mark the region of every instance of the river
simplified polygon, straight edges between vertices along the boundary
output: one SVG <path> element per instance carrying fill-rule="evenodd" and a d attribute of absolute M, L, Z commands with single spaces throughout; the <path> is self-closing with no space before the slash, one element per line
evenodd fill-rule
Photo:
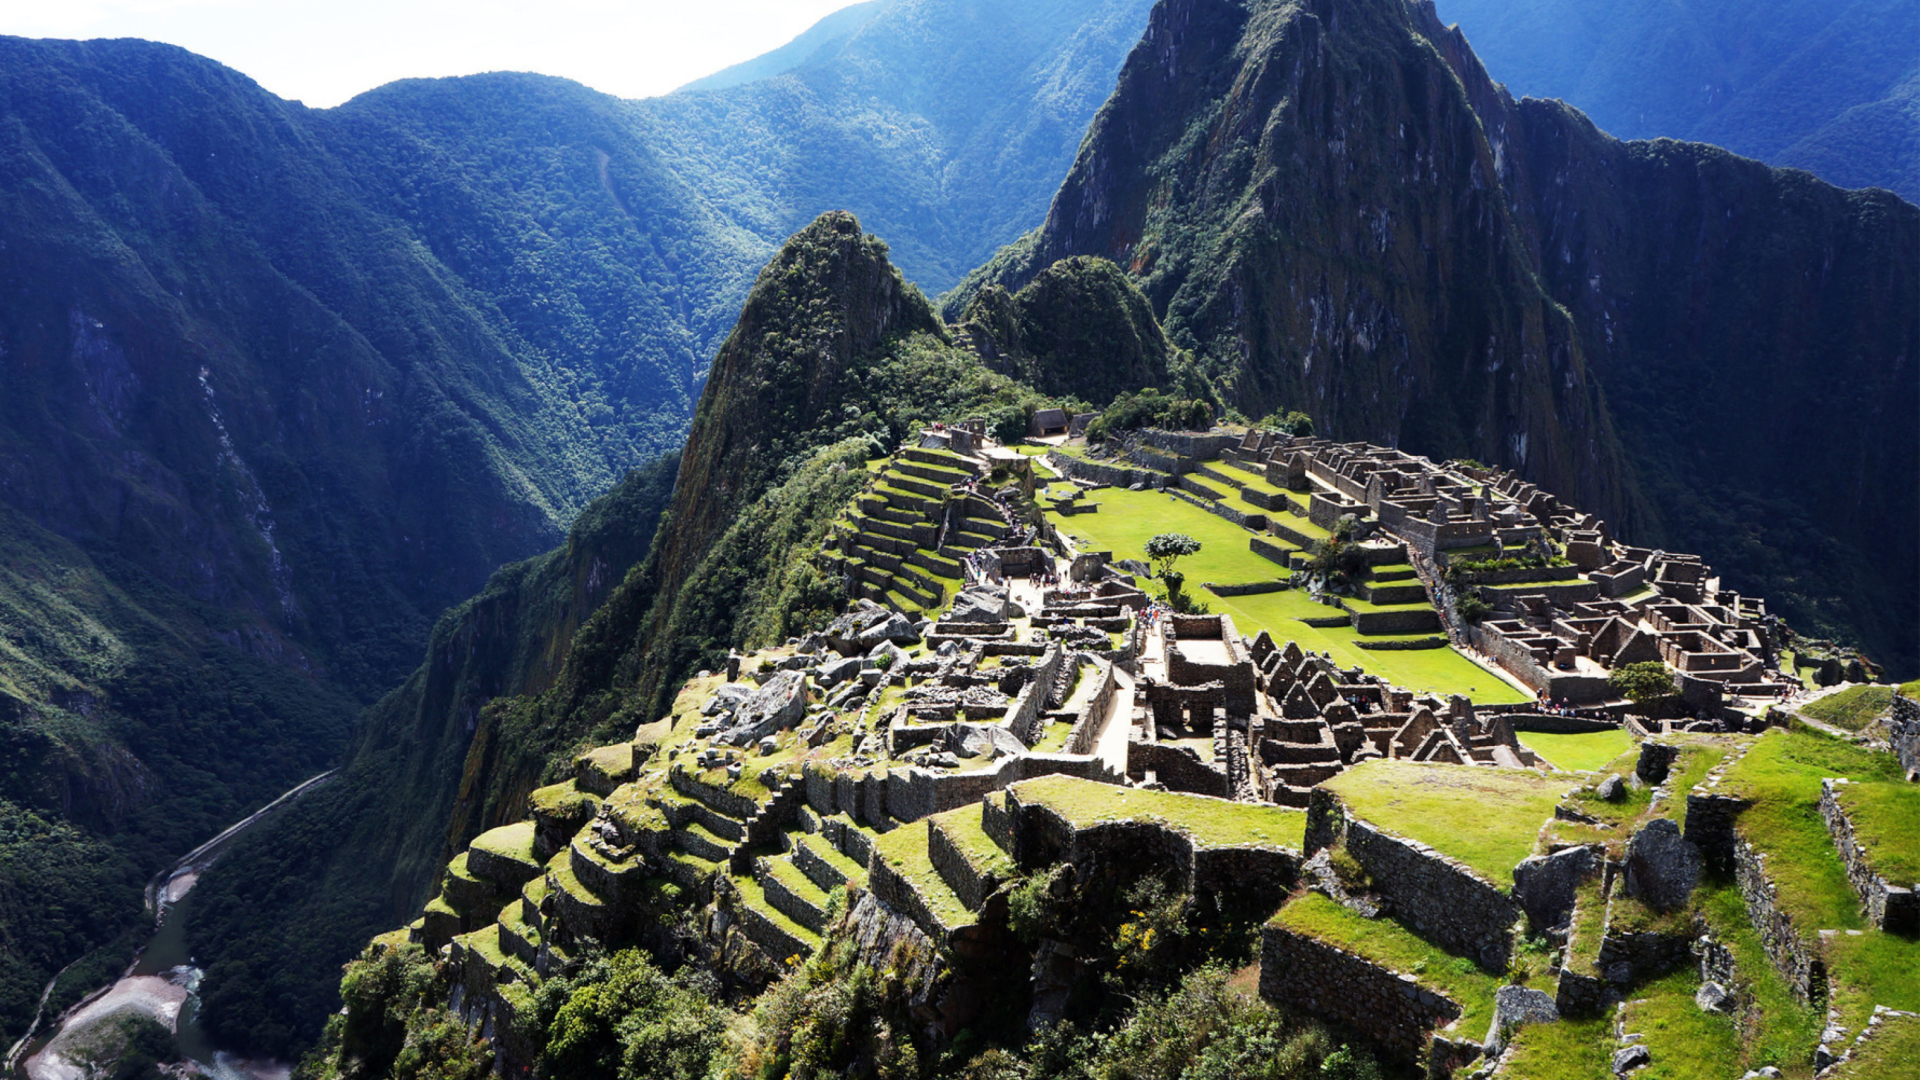
<path fill-rule="evenodd" d="M 86 1080 L 85 1051 L 98 1028 L 136 1014 L 148 1016 L 172 1030 L 180 1057 L 197 1067 L 200 1074 L 218 1080 L 288 1080 L 292 1069 L 287 1063 L 243 1059 L 215 1047 L 199 1024 L 197 990 L 203 973 L 188 953 L 184 928 L 194 904 L 194 884 L 236 839 L 286 805 L 333 777 L 331 770 L 296 787 L 195 850 L 153 880 L 148 889 L 148 908 L 156 913 L 156 930 L 131 965 L 113 985 L 97 990 L 58 1018 L 49 1034 L 35 1038 L 23 1048 L 24 1064 L 12 1074 L 31 1080 Z"/>

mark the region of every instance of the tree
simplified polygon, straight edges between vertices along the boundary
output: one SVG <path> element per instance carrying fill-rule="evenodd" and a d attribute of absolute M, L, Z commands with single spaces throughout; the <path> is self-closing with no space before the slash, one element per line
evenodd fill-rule
<path fill-rule="evenodd" d="M 1675 691 L 1675 683 L 1665 664 L 1659 661 L 1644 661 L 1625 665 L 1615 669 L 1608 678 L 1613 689 L 1636 703 L 1641 703 L 1672 695 Z"/>
<path fill-rule="evenodd" d="M 1145 552 L 1153 562 L 1158 576 L 1166 578 L 1173 574 L 1178 559 L 1198 553 L 1202 546 L 1200 542 L 1185 534 L 1175 533 L 1153 535 L 1145 544 Z"/>

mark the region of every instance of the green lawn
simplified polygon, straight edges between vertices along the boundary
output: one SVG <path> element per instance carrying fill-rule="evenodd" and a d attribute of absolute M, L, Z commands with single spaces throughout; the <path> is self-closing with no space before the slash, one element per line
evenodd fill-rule
<path fill-rule="evenodd" d="M 1471 959 L 1449 954 L 1391 918 L 1369 919 L 1354 913 L 1321 894 L 1310 892 L 1284 906 L 1269 923 L 1335 946 L 1403 974 L 1411 975 L 1426 988 L 1444 994 L 1462 1008 L 1462 1014 L 1455 1028 L 1455 1037 L 1482 1039 L 1492 1021 L 1494 992 L 1501 980 L 1487 974 Z"/>
<path fill-rule="evenodd" d="M 1895 884 L 1910 887 L 1920 880 L 1920 786 L 1899 782 L 1837 785 L 1837 799 L 1852 822 L 1859 840 L 1869 850 L 1869 861 L 1875 871 Z"/>
<path fill-rule="evenodd" d="M 1419 841 L 1464 863 L 1499 887 L 1511 888 L 1513 866 L 1533 852 L 1536 840 L 1567 786 L 1566 778 L 1519 770 L 1380 760 L 1365 761 L 1320 785 L 1338 794 L 1353 815 L 1394 834 Z"/>
<path fill-rule="evenodd" d="M 1251 845 L 1277 846 L 1298 850 L 1303 846 L 1305 811 L 1289 808 L 1232 802 L 1193 795 L 1125 788 L 1066 776 L 1047 776 L 1017 783 L 1011 789 L 1022 802 L 1045 805 L 1077 828 L 1118 821 L 1150 821 L 1166 824 L 1208 847 Z"/>
<path fill-rule="evenodd" d="M 1226 460 L 1207 462 L 1207 468 L 1220 474 L 1245 487 L 1268 494 L 1279 494 L 1284 490 L 1273 484 L 1260 474 L 1227 461 Z"/>
<path fill-rule="evenodd" d="M 1634 746 L 1634 739 L 1623 728 L 1603 732 L 1584 734 L 1561 734 L 1530 732 L 1520 732 L 1516 734 L 1521 743 L 1558 768 L 1570 771 L 1594 771 L 1603 768 Z"/>
<path fill-rule="evenodd" d="M 1728 1064 L 1725 1074 L 1733 1077 L 1756 1064 L 1773 1064 L 1787 1069 L 1798 1065 L 1803 1076 L 1825 1021 L 1821 1010 L 1803 1005 L 1796 999 L 1767 954 L 1752 923 L 1743 897 L 1731 881 L 1707 882 L 1693 895 L 1693 904 L 1710 926 L 1714 937 L 1733 953 L 1736 966 L 1753 993 L 1756 1009 L 1755 1020 L 1744 1032 L 1744 1058 Z"/>
<path fill-rule="evenodd" d="M 1801 707 L 1800 712 L 1809 717 L 1849 731 L 1860 731 L 1891 708 L 1894 688 L 1890 686 L 1857 686 L 1842 690 Z"/>
<path fill-rule="evenodd" d="M 1143 546 L 1151 536 L 1165 532 L 1183 532 L 1202 542 L 1202 551 L 1179 562 L 1192 591 L 1216 612 L 1231 615 L 1240 632 L 1251 637 L 1265 628 L 1277 642 L 1297 641 L 1304 650 L 1330 653 L 1342 667 L 1361 667 L 1407 689 L 1444 695 L 1461 693 L 1484 705 L 1526 702 L 1530 697 L 1452 649 L 1392 651 L 1367 651 L 1353 644 L 1359 636 L 1348 625 L 1319 630 L 1297 621 L 1301 618 L 1339 616 L 1341 610 L 1314 603 L 1305 593 L 1291 590 L 1231 598 L 1216 597 L 1198 588 L 1201 582 L 1238 584 L 1286 578 L 1289 572 L 1251 550 L 1248 542 L 1255 534 L 1191 504 L 1160 492 L 1107 489 L 1095 493 L 1101 512 L 1091 515 L 1053 516 L 1054 524 L 1089 550 L 1112 550 L 1115 560 L 1131 558 L 1147 562 Z"/>

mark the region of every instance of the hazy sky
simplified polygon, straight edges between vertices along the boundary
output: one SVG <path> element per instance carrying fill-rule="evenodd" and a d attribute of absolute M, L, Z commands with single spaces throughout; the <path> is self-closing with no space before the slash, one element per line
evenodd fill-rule
<path fill-rule="evenodd" d="M 532 71 L 571 78 L 602 91 L 625 97 L 653 96 L 784 44 L 823 16 L 852 0 L 283 0 L 0 0 L 0 34 L 62 38 L 139 37 L 176 44 L 241 71 L 282 97 L 328 107 L 393 79 L 506 70 Z"/>

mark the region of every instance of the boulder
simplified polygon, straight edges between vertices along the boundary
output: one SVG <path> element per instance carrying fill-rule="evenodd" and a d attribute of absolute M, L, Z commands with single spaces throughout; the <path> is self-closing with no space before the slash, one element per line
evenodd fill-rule
<path fill-rule="evenodd" d="M 967 591 L 957 596 L 946 616 L 947 621 L 959 623 L 980 624 L 1003 624 L 1006 620 L 1004 614 L 1004 601 L 996 602 Z"/>
<path fill-rule="evenodd" d="M 805 675 L 797 671 L 782 671 L 772 677 L 735 709 L 732 723 L 720 738 L 721 742 L 745 746 L 796 724 L 805 716 L 807 703 Z"/>
<path fill-rule="evenodd" d="M 859 632 L 851 641 L 856 649 L 870 649 L 881 642 L 908 643 L 917 642 L 921 636 L 907 617 L 898 613 L 889 612 L 887 618 Z"/>
<path fill-rule="evenodd" d="M 871 647 L 872 641 L 860 644 L 862 637 L 886 624 L 895 613 L 871 600 L 861 598 L 852 609 L 833 620 L 824 631 L 825 640 L 834 650 L 845 656 L 862 655 Z"/>
<path fill-rule="evenodd" d="M 864 661 L 856 656 L 831 660 L 821 665 L 817 670 L 816 679 L 823 688 L 829 688 L 835 686 L 844 680 L 854 677 L 864 666 Z"/>
<path fill-rule="evenodd" d="M 1627 894 L 1639 898 L 1658 911 L 1671 911 L 1685 904 L 1698 883 L 1702 867 L 1702 857 L 1697 847 L 1682 837 L 1679 827 L 1671 820 L 1662 818 L 1651 821 L 1633 836 L 1628 845 L 1625 867 Z"/>
<path fill-rule="evenodd" d="M 1017 756 L 1025 752 L 1025 746 L 1013 735 L 1004 728 L 994 725 L 955 723 L 944 727 L 938 745 L 958 757 L 967 758 Z"/>
<path fill-rule="evenodd" d="M 1532 1023 L 1553 1023 L 1559 1020 L 1559 1013 L 1552 997 L 1543 991 L 1515 985 L 1506 985 L 1496 989 L 1494 1018 L 1486 1042 L 1486 1052 L 1489 1058 L 1496 1058 L 1503 1050 L 1511 1034 L 1520 1027 Z"/>
<path fill-rule="evenodd" d="M 1711 1013 L 1723 1013 L 1729 1010 L 1733 1003 L 1733 996 L 1722 986 L 1716 982 L 1709 981 L 1703 983 L 1695 993 L 1695 1004 L 1704 1011 Z"/>
<path fill-rule="evenodd" d="M 1644 1045 L 1633 1045 L 1616 1052 L 1612 1059 L 1612 1070 L 1617 1075 L 1623 1075 L 1633 1070 L 1649 1064 L 1651 1060 L 1651 1054 Z"/>
<path fill-rule="evenodd" d="M 1599 798 L 1609 802 L 1618 802 L 1626 796 L 1626 786 L 1622 778 L 1617 775 L 1610 775 L 1596 786 L 1595 791 Z"/>
<path fill-rule="evenodd" d="M 1595 848 L 1582 846 L 1569 848 L 1551 855 L 1530 857 L 1517 864 L 1513 870 L 1514 896 L 1527 915 L 1531 925 L 1539 929 L 1562 926 L 1570 916 L 1578 886 L 1599 871 L 1601 860 Z"/>

